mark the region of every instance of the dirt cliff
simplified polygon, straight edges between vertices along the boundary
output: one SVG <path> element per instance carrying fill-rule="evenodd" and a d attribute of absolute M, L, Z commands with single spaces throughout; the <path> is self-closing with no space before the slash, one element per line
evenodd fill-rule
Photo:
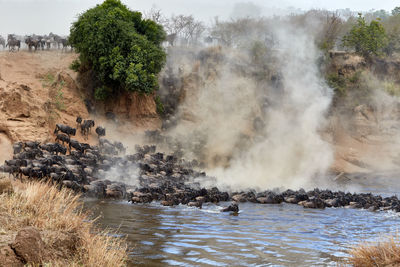
<path fill-rule="evenodd" d="M 335 150 L 335 161 L 331 169 L 340 172 L 361 172 L 393 170 L 400 167 L 399 153 L 400 143 L 400 102 L 398 92 L 400 86 L 398 74 L 400 70 L 400 59 L 395 57 L 384 59 L 376 58 L 367 61 L 358 55 L 347 53 L 331 53 L 331 60 L 328 71 L 340 78 L 343 84 L 343 93 L 333 107 L 329 118 L 330 122 L 329 129 L 331 141 Z"/>
<path fill-rule="evenodd" d="M 76 125 L 76 117 L 80 116 L 85 119 L 90 118 L 95 118 L 98 124 L 116 127 L 109 122 L 104 115 L 106 111 L 112 111 L 119 120 L 120 131 L 132 132 L 145 127 L 153 128 L 159 126 L 159 121 L 153 96 L 130 94 L 114 101 L 104 108 L 98 103 L 91 100 L 98 111 L 89 115 L 85 102 L 88 97 L 87 91 L 82 83 L 77 82 L 77 74 L 68 68 L 72 61 L 78 56 L 74 53 L 68 53 L 57 51 L 40 51 L 34 52 L 22 51 L 10 53 L 11 52 L 0 52 L 0 152 L 1 150 L 0 161 L 10 156 L 11 151 L 10 146 L 11 142 L 30 140 L 38 140 L 44 142 L 51 141 L 53 137 L 53 131 L 56 123 L 68 124 L 72 126 Z M 88 143 L 95 143 L 97 138 L 92 134 L 89 138 Z M 78 134 L 77 139 L 82 141 L 82 137 Z"/>

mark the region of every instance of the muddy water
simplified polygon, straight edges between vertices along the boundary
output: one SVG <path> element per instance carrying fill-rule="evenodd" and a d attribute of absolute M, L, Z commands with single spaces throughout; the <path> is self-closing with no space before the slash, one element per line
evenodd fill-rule
<path fill-rule="evenodd" d="M 164 207 L 156 203 L 132 205 L 126 202 L 87 200 L 86 205 L 96 215 L 101 215 L 99 222 L 102 226 L 119 230 L 129 241 L 131 248 L 131 265 L 162 266 L 171 265 L 182 266 L 337 266 L 337 261 L 346 257 L 346 250 L 352 245 L 364 240 L 375 240 L 384 234 L 398 232 L 400 224 L 400 216 L 392 212 L 378 212 L 341 208 L 328 208 L 324 210 L 305 209 L 297 205 L 286 204 L 274 205 L 266 205 L 246 203 L 240 205 L 241 212 L 236 216 L 219 212 L 220 207 L 229 203 L 205 205 L 202 210 L 184 206 Z M 387 188 L 392 193 L 394 187 L 376 188 L 382 194 Z"/>

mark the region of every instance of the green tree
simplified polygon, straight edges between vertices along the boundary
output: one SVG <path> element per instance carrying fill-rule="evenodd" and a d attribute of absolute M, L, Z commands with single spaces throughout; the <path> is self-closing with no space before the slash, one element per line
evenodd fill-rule
<path fill-rule="evenodd" d="M 165 38 L 165 33 L 162 26 L 151 20 L 142 19 L 142 13 L 130 10 L 118 0 L 106 0 L 102 4 L 88 10 L 79 16 L 77 20 L 71 27 L 69 41 L 79 54 L 79 61 L 73 63 L 75 69 L 92 69 L 97 83 L 101 85 L 94 91 L 97 99 L 103 100 L 124 90 L 131 92 L 151 93 L 158 88 L 157 75 L 161 70 L 165 62 L 166 55 L 160 44 Z"/>
<path fill-rule="evenodd" d="M 363 16 L 362 18 L 360 13 L 356 24 L 351 28 L 350 32 L 345 35 L 342 40 L 344 48 L 345 47 L 351 48 L 355 49 L 356 53 L 360 54 L 365 57 L 372 55 L 378 55 L 387 44 L 387 37 L 384 29 L 382 25 L 379 20 L 373 20 L 368 26 Z"/>
<path fill-rule="evenodd" d="M 393 16 L 400 15 L 400 7 L 396 7 L 391 11 L 393 12 L 391 12 Z"/>

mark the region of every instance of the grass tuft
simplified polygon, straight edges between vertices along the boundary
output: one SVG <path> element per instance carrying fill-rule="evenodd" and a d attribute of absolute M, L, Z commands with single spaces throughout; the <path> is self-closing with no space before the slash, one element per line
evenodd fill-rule
<path fill-rule="evenodd" d="M 11 235 L 26 226 L 33 226 L 43 233 L 50 232 L 63 234 L 67 233 L 72 236 L 76 236 L 78 241 L 75 252 L 67 258 L 56 258 L 47 264 L 54 266 L 126 266 L 127 254 L 126 250 L 127 246 L 124 240 L 115 238 L 105 231 L 98 231 L 94 226 L 88 215 L 82 209 L 82 202 L 78 199 L 81 197 L 68 189 L 63 189 L 59 190 L 54 186 L 48 183 L 38 182 L 20 183 L 22 182 L 13 182 L 14 193 L 10 194 L 0 194 L 0 223 L 3 233 Z"/>
<path fill-rule="evenodd" d="M 386 237 L 383 241 L 372 243 L 365 243 L 353 248 L 349 251 L 350 256 L 348 260 L 349 264 L 350 264 L 356 267 L 382 266 L 400 266 L 400 241 L 397 235 L 396 237 Z"/>

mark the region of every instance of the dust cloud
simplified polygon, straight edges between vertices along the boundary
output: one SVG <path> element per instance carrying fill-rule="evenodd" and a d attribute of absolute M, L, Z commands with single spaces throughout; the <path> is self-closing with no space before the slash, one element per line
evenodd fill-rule
<path fill-rule="evenodd" d="M 321 78 L 317 64 L 320 55 L 314 44 L 312 34 L 289 23 L 284 22 L 274 27 L 273 32 L 275 46 L 264 59 L 273 62 L 273 68 L 261 73 L 260 68 L 254 67 L 257 63 L 266 68 L 263 62 L 256 62 L 261 57 L 254 57 L 254 44 L 257 40 L 247 41 L 253 46 L 242 46 L 238 49 L 214 47 L 197 52 L 197 63 L 188 66 L 188 61 L 182 60 L 182 52 L 170 53 L 169 64 L 179 66 L 180 75 L 184 76 L 185 97 L 173 119 L 176 123 L 167 130 L 168 137 L 180 144 L 174 148 L 182 148 L 186 157 L 199 159 L 204 163 L 209 175 L 215 176 L 219 187 L 231 190 L 242 190 L 249 189 L 264 190 L 278 187 L 295 188 L 303 187 L 308 188 L 315 185 L 315 179 L 322 179 L 333 160 L 333 151 L 330 145 L 321 138 L 320 130 L 325 126 L 327 111 L 331 102 L 332 91 Z M 259 78 L 259 74 L 267 76 Z"/>

